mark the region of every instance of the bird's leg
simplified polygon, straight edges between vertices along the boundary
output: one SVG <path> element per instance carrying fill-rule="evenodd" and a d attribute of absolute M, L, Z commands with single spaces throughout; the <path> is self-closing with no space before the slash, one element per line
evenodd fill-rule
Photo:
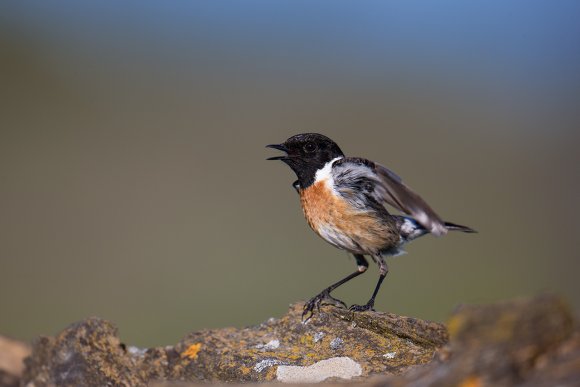
<path fill-rule="evenodd" d="M 352 305 L 349 310 L 356 311 L 363 311 L 374 310 L 375 299 L 377 295 L 382 283 L 386 276 L 388 272 L 388 267 L 386 262 L 384 258 L 380 255 L 375 255 L 377 256 L 373 256 L 376 260 L 379 265 L 380 275 L 378 281 L 371 297 L 368 302 L 364 305 Z"/>
<path fill-rule="evenodd" d="M 305 304 L 302 315 L 302 320 L 307 321 L 313 316 L 315 307 L 319 312 L 320 308 L 320 305 L 325 302 L 337 306 L 346 308 L 346 304 L 342 301 L 335 298 L 330 295 L 333 290 L 363 273 L 368 269 L 368 262 L 363 255 L 358 254 L 354 254 L 357 265 L 357 271 L 353 273 L 333 284 L 311 299 Z"/>

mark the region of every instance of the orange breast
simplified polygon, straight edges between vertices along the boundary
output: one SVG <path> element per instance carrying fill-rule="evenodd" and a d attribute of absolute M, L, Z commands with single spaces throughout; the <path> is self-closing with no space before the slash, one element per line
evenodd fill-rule
<path fill-rule="evenodd" d="M 301 205 L 307 221 L 311 228 L 324 239 L 334 245 L 352 251 L 354 245 L 365 251 L 355 251 L 359 253 L 370 253 L 394 244 L 399 239 L 393 233 L 388 221 L 380 218 L 372 211 L 364 211 L 354 208 L 342 197 L 331 190 L 327 181 L 323 180 L 316 183 L 307 188 L 300 191 Z M 334 239 L 350 239 L 352 244 L 346 243 L 341 246 Z M 329 237 L 329 230 L 340 238 Z"/>

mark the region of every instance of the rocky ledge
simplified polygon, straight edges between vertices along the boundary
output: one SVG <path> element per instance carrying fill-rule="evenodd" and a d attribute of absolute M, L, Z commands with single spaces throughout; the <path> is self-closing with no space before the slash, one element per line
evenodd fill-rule
<path fill-rule="evenodd" d="M 555 296 L 543 296 L 532 299 L 517 300 L 489 305 L 460 307 L 450 318 L 447 325 L 379 312 L 354 313 L 327 305 L 307 323 L 301 323 L 302 304 L 293 305 L 285 316 L 279 319 L 271 319 L 259 325 L 241 329 L 230 328 L 192 332 L 174 346 L 159 348 L 141 349 L 123 344 L 113 324 L 102 319 L 92 318 L 71 325 L 56 337 L 41 337 L 34 343 L 19 382 L 28 386 L 74 386 L 137 385 L 179 386 L 208 382 L 221 383 L 275 382 L 343 382 L 347 380 L 361 384 L 403 386 L 419 385 L 450 386 L 520 385 L 525 386 L 560 385 L 578 385 L 580 378 L 580 330 L 567 305 Z"/>

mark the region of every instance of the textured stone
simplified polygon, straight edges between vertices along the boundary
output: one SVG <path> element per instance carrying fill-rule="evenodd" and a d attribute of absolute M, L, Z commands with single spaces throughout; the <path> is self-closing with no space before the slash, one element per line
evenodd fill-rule
<path fill-rule="evenodd" d="M 362 367 L 362 376 L 378 373 L 387 374 L 399 374 L 409 367 L 430 362 L 438 345 L 446 343 L 447 335 L 444 325 L 401 317 L 398 323 L 395 315 L 374 312 L 356 313 L 326 305 L 305 324 L 301 322 L 302 303 L 291 306 L 288 314 L 279 319 L 271 319 L 261 325 L 242 329 L 225 329 L 191 333 L 175 346 L 175 350 L 182 355 L 172 364 L 170 378 L 184 380 L 204 380 L 234 382 L 267 381 L 276 379 L 277 365 L 296 366 L 309 366 L 326 359 L 347 356 Z M 202 345 L 195 359 L 183 355 L 194 345 Z M 383 354 L 394 351 L 402 355 L 393 359 L 385 358 Z M 276 341 L 276 346 L 266 345 Z"/>
<path fill-rule="evenodd" d="M 362 370 L 359 364 L 348 357 L 336 357 L 322 360 L 309 366 L 290 366 L 280 365 L 277 367 L 276 380 L 287 383 L 315 383 L 323 381 L 329 378 L 351 379 L 362 374 Z"/>
<path fill-rule="evenodd" d="M 531 299 L 522 299 L 487 305 L 462 306 L 452 315 L 447 324 L 450 335 L 450 344 L 437 353 L 441 360 L 426 367 L 415 374 L 406 375 L 406 379 L 435 386 L 463 385 L 470 386 L 509 386 L 522 384 L 535 385 L 566 385 L 567 378 L 580 376 L 580 347 L 577 339 L 578 331 L 574 325 L 572 313 L 564 302 L 556 297 L 547 295 Z M 567 359 L 566 365 L 562 362 Z"/>
<path fill-rule="evenodd" d="M 0 386 L 18 386 L 20 378 L 24 369 L 23 359 L 30 355 L 31 349 L 29 345 L 16 340 L 1 336 L 0 337 Z"/>
<path fill-rule="evenodd" d="M 89 319 L 72 325 L 54 338 L 44 337 L 36 341 L 21 382 L 33 386 L 61 385 L 65 386 L 80 385 L 88 386 L 125 385 L 186 386 L 202 382 L 231 383 L 298 381 L 354 382 L 371 386 L 513 386 L 576 386 L 580 378 L 580 330 L 566 304 L 555 296 L 544 296 L 531 299 L 517 300 L 487 305 L 461 306 L 449 319 L 448 330 L 440 324 L 378 312 L 355 313 L 327 305 L 306 324 L 301 322 L 302 305 L 293 305 L 285 316 L 279 319 L 271 319 L 259 325 L 241 329 L 228 328 L 190 333 L 174 346 L 148 349 L 128 348 L 119 342 L 116 329 L 103 319 Z"/>
<path fill-rule="evenodd" d="M 39 386 L 50 385 L 139 385 L 154 380 L 177 380 L 195 382 L 207 381 L 218 382 L 259 382 L 276 380 L 278 365 L 308 367 L 328 359 L 347 357 L 359 366 L 363 377 L 373 374 L 399 374 L 412 366 L 430 362 L 437 347 L 448 339 L 444 325 L 375 312 L 353 313 L 327 305 L 305 324 L 301 322 L 302 304 L 292 306 L 287 314 L 279 319 L 271 319 L 259 325 L 241 329 L 228 328 L 195 332 L 188 335 L 173 347 L 142 349 L 121 345 L 115 326 L 106 321 L 94 318 L 71 325 L 55 338 L 44 337 L 37 340 L 31 357 L 26 361 L 27 367 L 23 381 Z M 394 352 L 399 354 L 393 358 L 383 355 Z"/>
<path fill-rule="evenodd" d="M 62 386 L 79 386 L 136 385 L 144 381 L 135 370 L 135 364 L 122 346 L 117 335 L 117 329 L 110 323 L 104 320 L 96 318 L 91 318 L 71 325 L 56 337 L 42 337 L 34 343 L 31 357 L 26 359 L 26 370 L 23 377 L 24 383 L 32 383 L 37 386 L 55 385 Z"/>

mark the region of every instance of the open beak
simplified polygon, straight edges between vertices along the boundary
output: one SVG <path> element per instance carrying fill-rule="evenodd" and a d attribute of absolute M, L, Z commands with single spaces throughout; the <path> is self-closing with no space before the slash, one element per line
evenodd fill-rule
<path fill-rule="evenodd" d="M 288 150 L 287 147 L 282 144 L 271 144 L 266 146 L 267 148 L 271 148 L 279 150 L 287 153 Z M 286 160 L 288 156 L 284 155 L 282 156 L 276 156 L 268 158 L 266 159 L 269 160 Z"/>

